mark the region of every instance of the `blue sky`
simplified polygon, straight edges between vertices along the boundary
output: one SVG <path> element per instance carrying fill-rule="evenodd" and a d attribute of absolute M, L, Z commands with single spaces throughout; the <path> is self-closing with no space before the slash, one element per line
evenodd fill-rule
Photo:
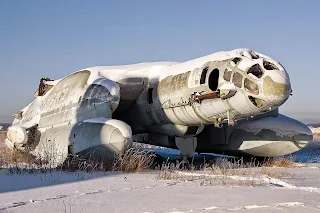
<path fill-rule="evenodd" d="M 11 115 L 29 103 L 32 99 L 41 77 L 60 78 L 67 74 L 82 68 L 99 65 L 113 65 L 126 64 L 150 61 L 184 61 L 199 57 L 218 51 L 245 47 L 250 48 L 279 60 L 286 68 L 290 76 L 294 94 L 279 110 L 283 113 L 306 122 L 320 122 L 319 97 L 320 72 L 318 64 L 320 60 L 319 50 L 320 28 L 320 1 L 216 1 L 189 1 L 185 0 L 142 1 L 81 1 L 67 1 L 59 0 L 53 1 L 31 0 L 27 1 L 4 0 L 0 2 L 0 98 L 0 122 L 11 120 Z"/>

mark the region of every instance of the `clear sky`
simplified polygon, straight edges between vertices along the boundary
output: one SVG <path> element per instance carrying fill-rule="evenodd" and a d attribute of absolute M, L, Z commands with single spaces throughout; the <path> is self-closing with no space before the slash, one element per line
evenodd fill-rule
<path fill-rule="evenodd" d="M 275 1 L 226 1 L 222 0 L 192 1 L 185 0 L 139 1 L 109 1 L 57 0 L 53 1 L 33 0 L 1 0 L 0 6 L 0 123 L 12 119 L 11 115 L 29 103 L 32 99 L 41 77 L 60 78 L 79 69 L 99 65 L 116 65 L 152 61 L 184 61 L 203 56 L 221 50 L 229 50 L 237 48 L 250 48 L 270 56 L 281 62 L 286 68 L 290 76 L 293 89 L 293 96 L 280 108 L 280 112 L 306 122 L 320 122 L 319 69 L 320 57 L 319 53 L 320 25 L 320 1 L 279 0 Z"/>

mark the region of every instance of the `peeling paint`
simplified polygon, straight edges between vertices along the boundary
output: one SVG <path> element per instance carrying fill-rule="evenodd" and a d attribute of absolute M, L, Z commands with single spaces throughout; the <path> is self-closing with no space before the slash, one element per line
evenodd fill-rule
<path fill-rule="evenodd" d="M 288 86 L 286 84 L 278 83 L 273 81 L 270 76 L 266 76 L 264 79 L 263 84 L 263 90 L 265 95 L 270 95 L 283 96 L 288 94 Z"/>

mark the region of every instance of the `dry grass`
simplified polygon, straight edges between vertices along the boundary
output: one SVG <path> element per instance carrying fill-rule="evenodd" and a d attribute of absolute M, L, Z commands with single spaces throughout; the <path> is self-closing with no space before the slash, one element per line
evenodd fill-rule
<path fill-rule="evenodd" d="M 295 167 L 296 163 L 295 165 L 294 160 L 292 157 L 291 159 L 285 158 L 270 158 L 272 159 L 267 159 L 263 165 L 263 166 L 268 167 L 284 167 L 288 168 L 291 167 Z"/>
<path fill-rule="evenodd" d="M 152 154 L 141 149 L 133 148 L 128 150 L 123 154 L 116 157 L 113 161 L 109 159 L 98 158 L 93 154 L 85 157 L 75 156 L 71 156 L 66 159 L 63 163 L 57 166 L 52 162 L 44 157 L 36 157 L 18 150 L 13 151 L 6 147 L 4 141 L 6 137 L 6 132 L 0 132 L 0 167 L 9 169 L 9 173 L 19 173 L 23 172 L 33 173 L 38 171 L 41 172 L 60 170 L 69 171 L 84 171 L 88 172 L 99 171 L 110 171 L 133 172 L 142 172 L 148 170 L 152 166 L 155 155 Z"/>
<path fill-rule="evenodd" d="M 310 127 L 313 134 L 317 134 L 320 135 L 320 128 L 318 127 L 319 128 L 311 127 Z"/>
<path fill-rule="evenodd" d="M 10 163 L 3 164 L 2 166 L 7 169 L 7 172 L 12 174 L 17 173 L 41 173 L 57 171 L 65 171 L 76 172 L 81 171 L 90 172 L 101 171 L 105 172 L 110 171 L 114 172 L 118 171 L 123 172 L 135 172 L 139 173 L 148 170 L 151 166 L 153 162 L 154 155 L 140 150 L 130 149 L 127 152 L 119 156 L 113 161 L 109 159 L 104 159 L 92 157 L 87 157 L 71 156 L 68 158 L 61 164 L 57 166 L 51 164 L 47 161 L 40 158 L 34 158 L 31 162 L 25 163 L 19 163 L 10 161 Z"/>
<path fill-rule="evenodd" d="M 182 169 L 178 169 L 174 163 L 166 163 L 161 166 L 157 175 L 157 179 L 162 180 L 169 180 L 192 181 L 198 181 L 202 185 L 217 185 L 240 186 L 256 186 L 266 184 L 262 181 L 263 177 L 274 178 L 280 178 L 291 175 L 290 174 L 287 169 L 294 166 L 293 160 L 281 158 L 274 160 L 267 160 L 264 162 L 257 162 L 253 160 L 250 162 L 244 162 L 242 159 L 238 160 L 230 160 L 222 158 L 218 158 L 210 167 L 209 164 L 204 164 L 201 168 L 197 169 L 192 169 L 187 171 Z"/>
<path fill-rule="evenodd" d="M 176 179 L 190 181 L 198 180 L 203 185 L 260 185 L 259 181 L 249 179 L 239 180 L 233 180 L 230 176 L 252 177 L 265 176 L 275 178 L 279 178 L 290 175 L 286 169 L 295 166 L 294 159 L 279 158 L 269 159 L 261 163 L 254 160 L 250 162 L 245 162 L 241 159 L 232 161 L 222 158 L 218 158 L 213 162 L 205 163 L 199 168 L 192 167 L 188 172 L 200 175 L 194 176 L 184 176 L 181 172 L 186 170 L 177 169 L 176 164 L 167 162 L 158 168 L 157 179 Z M 17 151 L 11 151 L 5 146 L 4 141 L 6 137 L 6 132 L 0 130 L 0 168 L 3 166 L 10 168 L 13 173 L 19 171 L 23 168 L 31 172 L 38 170 L 42 172 L 56 170 L 81 171 L 85 171 L 89 172 L 96 171 L 111 171 L 134 172 L 142 172 L 150 169 L 156 156 L 147 152 L 137 146 L 138 148 L 129 149 L 125 154 L 119 156 L 113 161 L 102 159 L 97 159 L 92 155 L 86 158 L 78 157 L 77 156 L 68 158 L 63 164 L 56 167 L 52 166 L 48 161 Z"/>
<path fill-rule="evenodd" d="M 319 128 L 310 127 L 311 131 L 312 131 L 314 140 L 316 141 L 320 141 L 320 128 L 318 127 Z"/>
<path fill-rule="evenodd" d="M 152 165 L 155 158 L 155 155 L 145 151 L 141 149 L 137 149 L 131 148 L 121 155 L 116 158 L 113 164 L 113 171 L 137 172 L 142 172 L 147 170 L 151 168 Z"/>
<path fill-rule="evenodd" d="M 313 139 L 316 141 L 320 141 L 320 133 L 318 134 L 313 134 Z"/>

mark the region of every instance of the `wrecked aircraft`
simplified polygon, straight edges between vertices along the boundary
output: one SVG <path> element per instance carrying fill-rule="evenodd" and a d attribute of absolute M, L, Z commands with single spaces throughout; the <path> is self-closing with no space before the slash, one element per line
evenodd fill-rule
<path fill-rule="evenodd" d="M 67 155 L 95 153 L 110 157 L 123 152 L 132 146 L 133 141 L 178 149 L 183 156 L 192 156 L 194 152 L 211 153 L 221 153 L 237 155 L 264 156 L 268 157 L 288 154 L 304 148 L 312 138 L 311 130 L 302 123 L 278 113 L 278 109 L 289 97 L 292 92 L 288 73 L 279 62 L 263 54 L 247 49 L 237 49 L 230 51 L 223 51 L 182 63 L 170 62 L 144 63 L 120 66 L 103 66 L 87 68 L 73 73 L 59 80 L 41 79 L 39 87 L 35 94 L 33 102 L 16 114 L 13 122 L 7 133 L 6 143 L 9 147 L 40 155 L 50 155 L 62 161 Z"/>

